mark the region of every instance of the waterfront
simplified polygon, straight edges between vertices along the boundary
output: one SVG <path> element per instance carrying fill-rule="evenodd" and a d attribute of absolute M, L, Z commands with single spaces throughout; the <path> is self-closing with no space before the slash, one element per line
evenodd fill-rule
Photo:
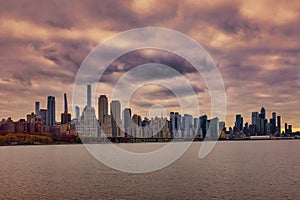
<path fill-rule="evenodd" d="M 204 159 L 198 159 L 198 154 L 201 142 L 194 143 L 184 156 L 163 170 L 145 174 L 131 174 L 119 172 L 111 169 L 98 162 L 86 151 L 83 145 L 19 146 L 8 146 L 0 147 L 0 159 L 1 199 L 126 199 L 155 199 L 159 198 L 168 199 L 205 199 L 209 198 L 236 199 L 296 199 L 300 194 L 298 183 L 300 179 L 300 167 L 299 140 L 278 141 L 241 141 L 237 142 L 225 141 L 219 142 L 210 154 Z M 119 144 L 122 148 L 138 152 L 145 152 L 154 150 L 164 145 L 164 143 L 149 143 L 145 144 Z"/>

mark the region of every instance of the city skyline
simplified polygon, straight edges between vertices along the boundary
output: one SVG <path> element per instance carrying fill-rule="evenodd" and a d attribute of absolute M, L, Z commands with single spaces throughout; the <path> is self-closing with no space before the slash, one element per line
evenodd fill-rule
<path fill-rule="evenodd" d="M 64 92 L 64 101 L 63 105 L 64 111 L 61 115 L 60 120 L 56 120 L 56 116 L 52 115 L 56 112 L 56 104 L 54 96 L 48 96 L 47 109 L 40 108 L 40 102 L 34 102 L 34 111 L 27 115 L 27 121 L 34 118 L 34 116 L 40 116 L 41 118 L 48 127 L 57 124 L 72 124 L 71 120 L 76 123 L 81 122 L 92 124 L 96 128 L 95 119 L 106 135 L 111 135 L 114 137 L 120 136 L 121 128 L 118 126 L 122 126 L 126 137 L 131 136 L 132 122 L 139 126 L 142 126 L 142 121 L 148 120 L 165 119 L 169 120 L 168 128 L 172 137 L 176 135 L 178 130 L 182 130 L 182 134 L 186 135 L 190 135 L 190 130 L 185 130 L 185 127 L 193 126 L 195 128 L 206 129 L 211 128 L 209 121 L 214 124 L 220 124 L 220 131 L 224 128 L 229 130 L 233 130 L 233 133 L 242 131 L 244 135 L 250 133 L 250 135 L 274 135 L 279 136 L 283 133 L 288 134 L 298 131 L 289 122 L 282 123 L 281 115 L 277 115 L 276 111 L 272 111 L 268 117 L 267 110 L 262 106 L 260 112 L 256 111 L 251 112 L 251 121 L 244 120 L 244 116 L 237 113 L 235 115 L 235 120 L 234 124 L 227 124 L 226 121 L 221 121 L 216 117 L 207 117 L 207 114 L 203 113 L 199 116 L 194 116 L 187 113 L 183 113 L 171 111 L 165 116 L 161 115 L 147 116 L 140 115 L 132 110 L 131 108 L 123 108 L 119 100 L 114 100 L 108 101 L 107 95 L 103 94 L 99 95 L 97 104 L 92 104 L 92 89 L 91 85 L 87 85 L 86 98 L 86 105 L 82 108 L 75 106 L 73 118 L 71 118 L 71 113 L 68 112 L 68 107 L 67 94 Z M 78 129 L 79 135 L 84 133 L 79 124 Z M 98 105 L 98 112 L 96 113 L 93 105 Z M 17 120 L 23 120 L 23 117 Z M 206 125 L 202 126 L 204 121 Z M 204 136 L 205 138 L 206 131 L 205 130 Z M 108 121 L 109 126 L 106 125 Z M 45 112 L 43 117 L 43 111 Z"/>
<path fill-rule="evenodd" d="M 15 120 L 23 117 L 23 113 L 30 113 L 33 109 L 32 99 L 41 103 L 40 108 L 47 108 L 45 97 L 50 95 L 56 97 L 56 104 L 63 105 L 63 93 L 71 94 L 76 73 L 84 59 L 95 46 L 107 38 L 131 28 L 147 26 L 165 27 L 179 31 L 193 38 L 205 48 L 217 64 L 224 81 L 227 97 L 227 112 L 226 121 L 229 125 L 234 123 L 236 113 L 240 113 L 250 123 L 252 111 L 259 110 L 262 105 L 270 111 L 276 111 L 283 116 L 282 120 L 294 125 L 294 130 L 300 130 L 300 124 L 299 62 L 300 53 L 299 28 L 298 24 L 300 18 L 298 2 L 272 1 L 257 2 L 253 3 L 245 0 L 228 2 L 222 1 L 204 1 L 200 2 L 186 1 L 159 2 L 159 9 L 155 1 L 144 4 L 137 1 L 119 2 L 102 2 L 95 10 L 102 10 L 98 13 L 85 2 L 74 2 L 70 10 L 68 5 L 47 2 L 30 4 L 11 1 L 3 2 L 0 23 L 1 51 L 0 86 L 1 90 L 0 97 L 0 119 L 11 116 Z M 98 85 L 97 94 L 105 93 L 110 100 L 111 87 L 121 75 L 133 66 L 150 61 L 165 63 L 173 67 L 188 78 L 196 91 L 202 113 L 210 114 L 210 102 L 209 95 L 206 85 L 182 59 L 170 54 L 148 50 L 129 53 L 123 56 L 111 64 L 109 69 L 105 74 Z M 144 114 L 150 103 L 159 103 L 160 99 L 169 112 L 175 110 L 178 106 L 173 94 L 165 88 L 153 85 L 143 87 L 134 94 L 132 105 L 136 113 Z M 57 106 L 56 111 L 56 119 L 64 111 L 62 106 Z M 117 10 L 112 14 L 106 7 L 113 7 Z M 154 95 L 157 101 L 150 101 Z M 180 89 L 180 84 L 175 86 Z M 72 102 L 72 97 L 67 98 Z M 75 13 L 81 13 L 80 17 Z"/>

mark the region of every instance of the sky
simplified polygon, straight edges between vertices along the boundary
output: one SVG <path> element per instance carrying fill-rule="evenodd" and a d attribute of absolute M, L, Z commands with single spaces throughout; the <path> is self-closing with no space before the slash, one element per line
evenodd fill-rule
<path fill-rule="evenodd" d="M 226 120 L 227 126 L 232 126 L 235 119 L 235 114 L 242 114 L 245 120 L 251 123 L 251 112 L 259 111 L 262 106 L 266 108 L 269 119 L 273 111 L 282 116 L 282 121 L 293 125 L 294 129 L 300 129 L 300 73 L 299 69 L 300 63 L 300 25 L 300 5 L 299 1 L 262 1 L 254 0 L 224 1 L 220 0 L 210 1 L 181 1 L 172 0 L 158 1 L 154 0 L 142 1 L 74 1 L 17 1 L 1 1 L 0 17 L 0 118 L 11 117 L 15 120 L 25 118 L 26 114 L 34 112 L 34 101 L 41 101 L 41 108 L 46 108 L 47 96 L 56 96 L 57 120 L 63 109 L 63 92 L 68 94 L 70 111 L 73 106 L 71 102 L 74 81 L 82 62 L 97 45 L 116 34 L 130 29 L 142 27 L 157 27 L 173 29 L 185 34 L 201 44 L 217 65 L 225 85 L 227 107 Z M 172 67 L 189 80 L 197 96 L 201 112 L 210 116 L 211 106 L 209 93 L 205 82 L 185 60 L 176 55 L 161 51 L 148 49 L 128 53 L 120 57 L 111 64 L 100 79 L 96 95 L 106 94 L 110 101 L 112 88 L 123 74 L 134 66 L 151 62 L 162 63 Z M 133 112 L 145 116 L 152 105 L 161 104 L 167 112 L 180 110 L 175 94 L 167 88 L 157 84 L 149 84 L 137 88 L 130 101 Z M 176 83 L 180 83 L 179 77 L 162 76 L 157 79 L 169 79 Z M 181 84 L 175 84 L 180 91 Z"/>

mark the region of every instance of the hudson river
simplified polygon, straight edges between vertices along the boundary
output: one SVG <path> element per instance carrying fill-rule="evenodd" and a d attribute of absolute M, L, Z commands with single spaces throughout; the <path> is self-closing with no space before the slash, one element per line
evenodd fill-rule
<path fill-rule="evenodd" d="M 208 156 L 203 159 L 198 159 L 198 154 L 201 143 L 194 143 L 188 151 L 177 161 L 164 169 L 155 172 L 143 174 L 130 174 L 121 172 L 108 168 L 95 159 L 88 153 L 83 145 L 22 146 L 12 146 L 0 147 L 0 199 L 221 199 L 297 199 L 300 195 L 300 140 L 291 140 L 287 141 L 229 141 L 219 142 Z M 140 151 L 160 148 L 163 143 L 149 143 L 145 144 L 119 144 L 123 147 Z"/>

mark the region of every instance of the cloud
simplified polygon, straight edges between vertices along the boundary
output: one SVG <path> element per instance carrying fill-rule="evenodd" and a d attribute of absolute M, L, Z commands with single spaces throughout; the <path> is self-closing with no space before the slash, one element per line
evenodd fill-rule
<path fill-rule="evenodd" d="M 189 35 L 204 47 L 216 62 L 224 80 L 228 99 L 227 118 L 229 126 L 233 123 L 235 113 L 242 113 L 249 122 L 251 112 L 258 110 L 262 106 L 280 113 L 286 121 L 300 127 L 299 122 L 295 120 L 300 117 L 299 106 L 299 69 L 300 61 L 299 18 L 299 3 L 295 1 L 262 1 L 186 1 L 84 1 L 60 2 L 46 1 L 3 1 L 0 8 L 1 17 L 0 22 L 0 97 L 5 100 L 0 102 L 0 117 L 12 116 L 15 120 L 32 111 L 34 101 L 31 97 L 44 102 L 48 95 L 57 95 L 58 103 L 62 102 L 61 95 L 66 92 L 71 95 L 73 82 L 81 63 L 88 54 L 97 44 L 116 33 L 137 27 L 152 26 L 171 28 Z M 197 75 L 194 68 L 183 59 L 168 52 L 147 49 L 128 53 L 115 60 L 106 71 L 99 83 L 101 93 L 108 93 L 121 76 L 135 66 L 147 63 L 161 63 L 172 67 L 188 78 L 197 94 L 202 110 L 206 113 L 210 113 L 210 100 L 208 90 L 201 76 Z M 161 99 L 168 98 L 169 102 L 164 102 L 165 106 L 171 109 L 176 109 L 176 102 L 171 100 L 173 95 L 168 91 L 160 88 L 155 90 L 156 98 Z M 143 106 L 147 107 L 153 102 L 148 100 L 149 94 L 139 92 L 134 103 L 138 112 Z M 160 76 L 141 76 L 141 78 L 173 78 L 170 74 L 161 73 Z M 115 48 L 111 48 L 107 55 L 111 54 Z M 62 110 L 59 105 L 57 114 Z M 176 41 L 170 42 L 176 47 Z"/>

